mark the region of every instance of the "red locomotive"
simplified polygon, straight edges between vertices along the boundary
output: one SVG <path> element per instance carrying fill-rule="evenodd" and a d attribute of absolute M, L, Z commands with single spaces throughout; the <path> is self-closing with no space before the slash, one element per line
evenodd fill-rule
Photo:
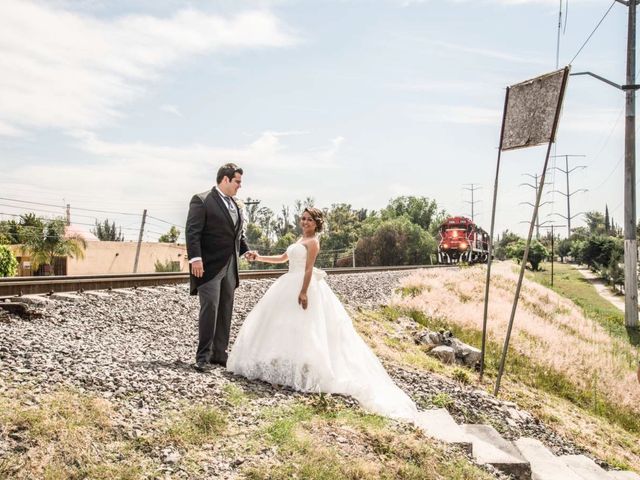
<path fill-rule="evenodd" d="M 487 263 L 489 251 L 488 253 L 490 239 L 488 233 L 474 223 L 471 219 L 460 216 L 447 218 L 441 225 L 439 230 L 440 238 L 438 249 L 438 263 L 443 264 L 452 264 L 460 262 L 475 263 Z"/>

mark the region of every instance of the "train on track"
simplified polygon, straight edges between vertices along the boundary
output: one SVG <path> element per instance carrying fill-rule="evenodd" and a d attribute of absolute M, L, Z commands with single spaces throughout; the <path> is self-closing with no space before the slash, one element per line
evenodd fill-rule
<path fill-rule="evenodd" d="M 461 262 L 472 263 L 485 263 L 488 261 L 490 238 L 489 234 L 484 230 L 475 224 L 470 218 L 460 216 L 446 218 L 439 227 L 438 264 L 456 264 Z"/>

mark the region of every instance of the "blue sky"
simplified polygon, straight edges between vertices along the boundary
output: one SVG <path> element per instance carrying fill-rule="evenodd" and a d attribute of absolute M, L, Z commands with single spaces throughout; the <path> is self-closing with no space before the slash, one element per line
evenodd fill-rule
<path fill-rule="evenodd" d="M 4 0 L 0 26 L 0 148 L 3 167 L 0 197 L 59 205 L 71 203 L 74 223 L 93 223 L 91 216 L 116 218 L 129 240 L 135 238 L 139 217 L 89 212 L 81 208 L 138 214 L 146 207 L 153 216 L 182 226 L 191 194 L 211 188 L 218 165 L 232 160 L 246 169 L 240 196 L 256 198 L 278 212 L 281 206 L 311 196 L 321 208 L 345 201 L 357 208 L 379 209 L 397 195 L 422 195 L 434 198 L 452 214 L 469 213 L 467 183 L 480 184 L 477 221 L 488 229 L 501 115 L 505 86 L 554 70 L 559 0 L 450 0 L 308 1 L 54 0 L 48 1 Z M 573 213 L 608 207 L 616 221 L 622 222 L 623 93 L 586 77 L 572 77 L 569 84 L 555 153 L 587 155 L 571 162 L 589 167 L 571 175 L 572 189 L 585 188 L 590 191 L 573 196 Z M 530 207 L 519 203 L 533 200 L 534 190 L 518 185 L 543 168 L 544 147 L 504 154 L 496 229 L 527 230 L 522 221 L 530 219 Z M 616 4 L 573 65 L 573 71 L 591 70 L 620 84 L 625 80 L 626 7 Z M 570 0 L 560 51 L 560 66 L 569 62 L 612 2 L 601 0 Z M 552 212 L 566 214 L 564 196 L 548 193 L 541 220 Z M 24 212 L 26 204 L 1 199 L 0 213 Z M 152 241 L 169 226 L 153 220 L 145 239 Z"/>

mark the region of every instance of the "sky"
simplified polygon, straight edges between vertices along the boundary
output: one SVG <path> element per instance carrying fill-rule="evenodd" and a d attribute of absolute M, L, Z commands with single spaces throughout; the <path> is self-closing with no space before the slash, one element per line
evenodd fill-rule
<path fill-rule="evenodd" d="M 129 241 L 137 238 L 143 209 L 150 214 L 144 239 L 153 242 L 172 225 L 184 226 L 190 196 L 212 188 L 218 166 L 231 161 L 245 169 L 240 198 L 251 198 L 276 211 L 310 196 L 320 208 L 343 202 L 359 209 L 380 210 L 392 198 L 403 195 L 427 196 L 452 214 L 471 214 L 470 184 L 476 185 L 474 219 L 488 231 L 505 87 L 555 70 L 559 3 L 563 10 L 559 65 L 569 64 L 610 6 L 608 15 L 572 64 L 572 72 L 591 71 L 622 85 L 625 78 L 627 8 L 610 0 L 261 0 L 3 0 L 0 30 L 0 220 L 31 210 L 48 217 L 63 213 L 63 205 L 71 204 L 71 221 L 88 230 L 95 220 L 114 219 Z M 571 214 L 608 208 L 617 224 L 623 221 L 624 93 L 587 76 L 569 79 L 554 155 L 570 155 L 569 168 L 580 166 L 570 176 L 570 191 L 588 189 L 571 195 Z M 508 229 L 526 234 L 535 194 L 530 176 L 542 173 L 545 146 L 502 153 L 495 233 Z M 566 197 L 552 190 L 566 191 L 566 176 L 551 168 L 539 221 L 566 225 Z M 584 224 L 578 215 L 571 226 Z M 564 157 L 555 164 L 564 169 Z"/>

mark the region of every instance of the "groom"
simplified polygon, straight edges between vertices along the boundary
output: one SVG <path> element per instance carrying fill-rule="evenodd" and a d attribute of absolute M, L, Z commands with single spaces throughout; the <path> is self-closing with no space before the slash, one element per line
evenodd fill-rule
<path fill-rule="evenodd" d="M 222 166 L 218 171 L 216 180 L 217 184 L 212 190 L 194 195 L 190 203 L 186 227 L 186 239 L 190 268 L 191 295 L 198 295 L 200 304 L 199 323 L 199 341 L 194 368 L 202 373 L 210 369 L 211 364 L 226 366 L 227 352 L 235 289 L 239 286 L 238 265 L 238 257 L 245 254 L 249 258 L 255 254 L 249 251 L 243 232 L 243 220 L 234 198 L 241 185 L 243 170 L 230 162 Z"/>

